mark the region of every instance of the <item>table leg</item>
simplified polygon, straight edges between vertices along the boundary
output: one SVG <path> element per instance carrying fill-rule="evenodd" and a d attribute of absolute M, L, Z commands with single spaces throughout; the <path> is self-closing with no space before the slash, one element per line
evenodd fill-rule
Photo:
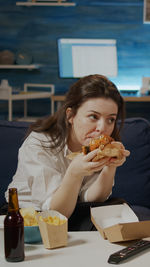
<path fill-rule="evenodd" d="M 12 121 L 12 101 L 10 98 L 8 101 L 8 120 L 11 121 Z"/>
<path fill-rule="evenodd" d="M 54 101 L 51 97 L 51 115 L 54 115 Z"/>
<path fill-rule="evenodd" d="M 27 115 L 27 100 L 24 100 L 24 116 L 26 119 Z"/>

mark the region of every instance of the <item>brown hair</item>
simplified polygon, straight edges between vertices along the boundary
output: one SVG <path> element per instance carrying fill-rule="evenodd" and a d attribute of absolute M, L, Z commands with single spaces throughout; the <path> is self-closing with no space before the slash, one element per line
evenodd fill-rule
<path fill-rule="evenodd" d="M 89 75 L 84 77 L 80 79 L 72 85 L 66 95 L 65 100 L 63 104 L 59 110 L 52 116 L 51 115 L 46 118 L 37 121 L 30 126 L 28 134 L 32 131 L 39 132 L 43 132 L 51 137 L 52 141 L 50 145 L 51 148 L 60 147 L 61 150 L 64 146 L 68 137 L 70 129 L 70 125 L 68 122 L 68 118 L 66 118 L 66 110 L 70 107 L 73 113 L 69 116 L 76 115 L 78 108 L 85 102 L 89 99 L 94 98 L 99 98 L 112 99 L 116 103 L 118 107 L 118 111 L 117 118 L 113 132 L 112 137 L 116 140 L 120 140 L 120 131 L 123 125 L 125 114 L 124 100 L 123 99 L 114 83 L 104 76 L 96 74 L 94 75 Z M 117 119 L 121 119 L 121 123 L 119 127 L 117 127 Z"/>

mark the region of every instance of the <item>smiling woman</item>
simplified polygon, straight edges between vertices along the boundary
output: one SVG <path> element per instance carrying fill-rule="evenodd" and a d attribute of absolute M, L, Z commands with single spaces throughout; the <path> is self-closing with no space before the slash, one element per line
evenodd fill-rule
<path fill-rule="evenodd" d="M 78 202 L 104 202 L 111 193 L 114 182 L 114 178 L 117 167 L 122 165 L 129 154 L 125 149 L 122 143 L 117 142 L 118 146 L 122 149 L 123 157 L 120 159 L 115 159 L 111 157 L 105 157 L 96 162 L 92 161 L 98 151 L 96 149 L 85 155 L 81 153 L 71 161 L 66 156 L 71 152 L 78 152 L 84 145 L 88 145 L 92 138 L 96 138 L 102 134 L 106 134 L 114 138 L 115 142 L 120 140 L 119 134 L 124 118 L 124 102 L 115 85 L 105 77 L 101 75 L 96 74 L 83 77 L 73 84 L 66 95 L 66 98 L 62 107 L 53 116 L 49 116 L 43 120 L 39 120 L 31 125 L 27 136 L 19 151 L 18 168 L 9 187 L 17 187 L 19 199 L 20 207 L 34 206 L 35 210 L 47 210 L 51 209 L 56 210 L 72 220 L 73 213 Z M 119 118 L 121 121 L 120 128 L 117 127 L 117 122 Z"/>

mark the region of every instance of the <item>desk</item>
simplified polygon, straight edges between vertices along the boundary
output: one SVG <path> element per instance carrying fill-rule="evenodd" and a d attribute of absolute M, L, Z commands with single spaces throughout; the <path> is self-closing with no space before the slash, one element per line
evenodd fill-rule
<path fill-rule="evenodd" d="M 125 102 L 150 102 L 150 96 L 142 96 L 140 97 L 136 96 L 138 97 L 132 96 L 125 96 L 123 97 Z M 51 110 L 52 114 L 54 114 L 55 102 L 64 102 L 65 98 L 65 95 L 53 95 L 51 98 L 52 102 L 52 106 Z M 58 106 L 57 104 L 57 108 L 58 110 Z"/>
<path fill-rule="evenodd" d="M 58 102 L 64 102 L 65 98 L 65 95 L 52 95 L 51 98 L 51 102 L 52 100 L 51 105 L 51 114 L 53 115 L 55 112 L 55 102 L 57 102 L 57 110 L 58 108 Z"/>
<path fill-rule="evenodd" d="M 24 100 L 24 118 L 27 118 L 27 100 L 32 99 L 41 99 L 48 98 L 51 100 L 52 95 L 54 95 L 54 91 L 55 89 L 53 84 L 35 84 L 25 83 L 24 86 L 24 90 L 18 93 L 19 94 L 14 93 L 13 95 L 13 91 L 12 87 L 8 86 L 7 88 L 0 87 L 0 100 L 7 100 L 8 102 L 8 120 L 11 121 L 12 121 L 13 113 L 13 109 L 12 105 L 13 101 Z M 28 87 L 36 88 L 40 87 L 43 88 L 47 88 L 51 90 L 47 91 L 28 91 Z M 54 107 L 53 109 L 51 106 L 51 112 L 53 112 Z"/>
<path fill-rule="evenodd" d="M 18 263 L 19 267 L 27 267 L 28 265 L 34 267 L 105 267 L 116 266 L 107 263 L 107 258 L 108 260 L 109 255 L 124 247 L 123 245 L 113 244 L 106 240 L 102 238 L 98 231 L 92 232 L 68 232 L 68 245 L 67 247 L 50 250 L 45 249 L 42 244 L 40 245 L 25 245 L 25 261 Z M 148 267 L 150 262 L 150 248 L 136 257 L 130 259 L 123 263 L 123 267 L 139 267 L 143 266 Z M 12 264 L 6 261 L 5 260 L 0 249 L 0 267 L 7 267 Z M 17 266 L 17 263 L 15 263 L 13 266 Z"/>
<path fill-rule="evenodd" d="M 150 102 L 150 96 L 142 96 L 138 97 L 137 95 L 137 97 L 133 96 L 125 96 L 123 97 L 125 102 Z"/>

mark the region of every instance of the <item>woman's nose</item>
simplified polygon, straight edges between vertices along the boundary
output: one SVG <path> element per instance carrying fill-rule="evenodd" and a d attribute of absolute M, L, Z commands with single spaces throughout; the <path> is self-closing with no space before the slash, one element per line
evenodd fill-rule
<path fill-rule="evenodd" d="M 100 133 L 104 133 L 106 130 L 106 123 L 104 121 L 100 120 L 97 122 L 96 130 L 100 132 Z"/>

